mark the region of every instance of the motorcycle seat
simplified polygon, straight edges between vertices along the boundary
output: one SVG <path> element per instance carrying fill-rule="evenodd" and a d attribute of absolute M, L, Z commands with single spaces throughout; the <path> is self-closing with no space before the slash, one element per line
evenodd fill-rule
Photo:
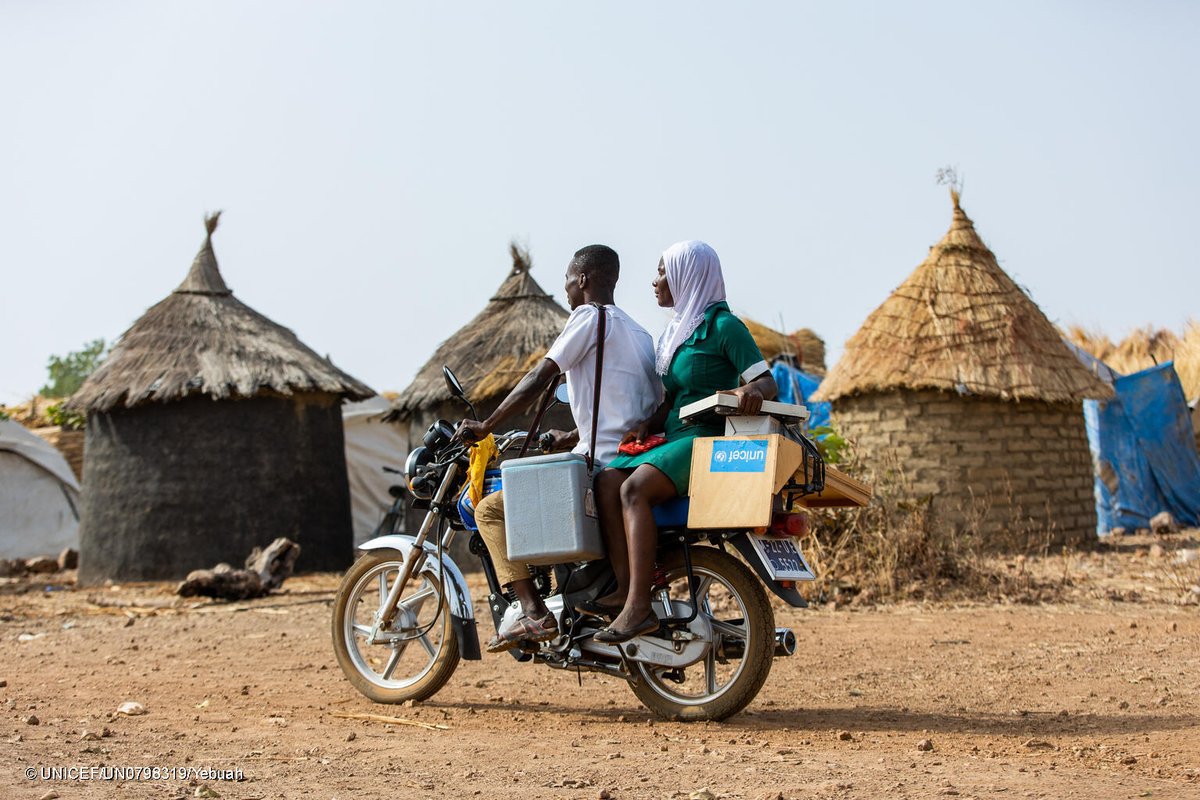
<path fill-rule="evenodd" d="M 661 528 L 669 528 L 686 527 L 690 497 L 684 496 L 675 498 L 656 506 L 652 510 L 656 524 Z"/>

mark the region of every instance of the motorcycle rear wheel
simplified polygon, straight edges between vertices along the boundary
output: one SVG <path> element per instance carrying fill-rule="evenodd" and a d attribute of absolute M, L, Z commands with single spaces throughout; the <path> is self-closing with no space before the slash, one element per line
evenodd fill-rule
<path fill-rule="evenodd" d="M 637 662 L 637 681 L 631 683 L 631 689 L 643 704 L 661 718 L 678 721 L 723 720 L 741 711 L 754 699 L 769 675 L 774 655 L 774 615 L 763 586 L 747 567 L 731 555 L 715 548 L 702 546 L 690 548 L 693 572 L 698 582 L 698 613 L 707 615 L 713 628 L 713 640 L 704 658 L 684 670 L 672 670 Z M 686 601 L 689 595 L 682 551 L 674 551 L 664 562 L 673 601 Z"/>
<path fill-rule="evenodd" d="M 460 660 L 459 644 L 450 624 L 450 604 L 433 565 L 428 565 L 411 578 L 397 605 L 397 614 L 391 626 L 380 634 L 386 641 L 371 644 L 369 637 L 375 616 L 403 566 L 403 556 L 398 550 L 382 549 L 369 551 L 357 560 L 343 578 L 334 605 L 332 617 L 332 634 L 335 656 L 346 677 L 355 688 L 374 702 L 391 704 L 430 698 L 449 680 Z"/>

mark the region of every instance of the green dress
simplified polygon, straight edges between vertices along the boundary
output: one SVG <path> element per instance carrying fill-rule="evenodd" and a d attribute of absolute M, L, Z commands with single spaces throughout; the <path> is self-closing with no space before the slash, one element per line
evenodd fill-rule
<path fill-rule="evenodd" d="M 686 425 L 679 420 L 679 411 L 682 407 L 720 391 L 736 388 L 744 371 L 765 360 L 743 322 L 734 315 L 724 301 L 710 305 L 706 310 L 704 320 L 689 339 L 676 350 L 664 380 L 666 395 L 671 405 L 665 427 L 666 443 L 639 455 L 620 455 L 609 463 L 608 467 L 628 470 L 644 464 L 652 465 L 672 480 L 680 496 L 687 495 L 690 478 L 691 454 L 694 439 L 701 436 L 720 436 L 725 432 L 722 425 Z"/>

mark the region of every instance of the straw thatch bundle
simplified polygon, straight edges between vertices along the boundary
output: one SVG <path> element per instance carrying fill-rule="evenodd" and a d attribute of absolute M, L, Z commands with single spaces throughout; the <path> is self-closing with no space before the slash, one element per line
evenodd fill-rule
<path fill-rule="evenodd" d="M 1185 394 L 1190 403 L 1200 399 L 1200 321 L 1189 320 L 1185 328 L 1184 333 L 1176 348 L 1174 359 L 1176 371 L 1184 388 Z"/>
<path fill-rule="evenodd" d="M 1054 403 L 1111 396 L 1111 390 L 1083 367 L 1042 312 L 1017 284 L 1002 270 L 960 206 L 958 193 L 952 190 L 953 222 L 948 232 L 904 283 L 875 310 L 848 342 L 843 355 L 814 397 L 825 400 L 897 389 L 936 389 L 1008 400 L 1036 399 Z"/>
<path fill-rule="evenodd" d="M 1115 345 L 1108 336 L 1098 331 L 1090 331 L 1074 324 L 1067 329 L 1066 338 L 1120 374 L 1132 374 L 1173 359 L 1180 339 L 1171 331 L 1166 329 L 1156 329 L 1152 326 L 1136 329 Z"/>
<path fill-rule="evenodd" d="M 775 330 L 748 317 L 741 317 L 766 360 L 770 362 L 781 356 L 792 356 L 796 358 L 797 366 L 812 374 L 825 375 L 825 342 L 810 329 L 802 328 L 788 334 Z"/>
<path fill-rule="evenodd" d="M 171 294 L 147 311 L 119 340 L 109 355 L 69 401 L 68 408 L 84 412 L 103 412 L 155 402 L 169 402 L 193 395 L 206 395 L 214 399 L 247 398 L 262 394 L 291 395 L 312 392 L 330 393 L 357 400 L 373 396 L 373 391 L 306 347 L 291 330 L 276 324 L 235 298 L 221 277 L 210 239 L 219 219 L 219 212 L 206 219 L 206 238 L 184 281 Z"/>
<path fill-rule="evenodd" d="M 1065 334 L 1067 339 L 1121 374 L 1132 374 L 1172 360 L 1189 402 L 1200 396 L 1200 322 L 1189 320 L 1181 337 L 1168 329 L 1156 329 L 1152 326 L 1136 329 L 1115 345 L 1106 334 L 1070 325 Z"/>
<path fill-rule="evenodd" d="M 528 252 L 513 243 L 510 247 L 512 270 L 482 311 L 466 325 L 442 343 L 418 373 L 413 382 L 397 397 L 393 418 L 407 420 L 419 412 L 450 401 L 441 370 L 443 365 L 450 366 L 467 390 L 472 401 L 478 405 L 506 394 L 534 366 L 543 358 L 549 347 L 561 332 L 568 314 L 530 275 L 531 263 Z"/>

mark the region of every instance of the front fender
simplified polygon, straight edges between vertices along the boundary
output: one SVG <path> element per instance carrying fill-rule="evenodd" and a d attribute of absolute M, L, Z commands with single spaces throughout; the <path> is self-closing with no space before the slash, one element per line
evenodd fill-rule
<path fill-rule="evenodd" d="M 447 552 L 442 552 L 441 564 L 446 573 L 442 582 L 450 594 L 451 624 L 459 641 L 461 656 L 469 660 L 479 660 L 481 655 L 472 602 L 463 573 Z M 393 534 L 374 538 L 358 546 L 360 550 L 392 549 L 399 551 L 405 560 L 416 543 L 413 536 Z M 437 547 L 427 541 L 422 548 L 428 556 L 421 570 L 438 575 Z"/>

